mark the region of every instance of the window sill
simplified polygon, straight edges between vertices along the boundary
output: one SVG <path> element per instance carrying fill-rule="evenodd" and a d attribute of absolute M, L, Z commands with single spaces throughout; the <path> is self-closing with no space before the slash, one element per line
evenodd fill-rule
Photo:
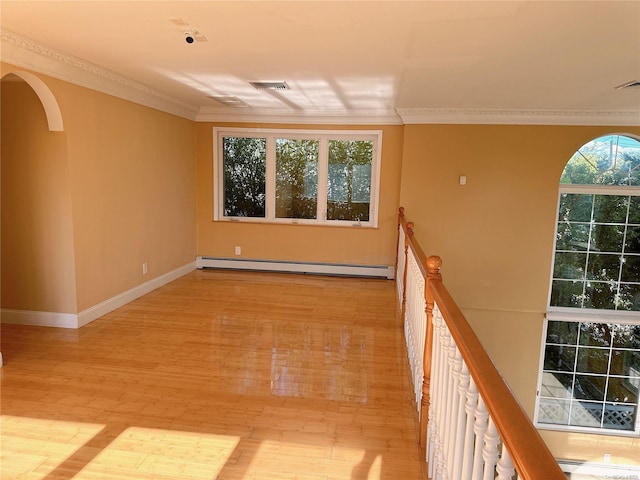
<path fill-rule="evenodd" d="M 608 436 L 615 436 L 636 438 L 640 438 L 640 432 L 623 430 L 609 429 L 604 429 L 585 427 L 552 424 L 535 422 L 534 425 L 539 430 L 563 432 L 566 433 L 571 433 L 592 434 Z"/>
<path fill-rule="evenodd" d="M 220 219 L 213 218 L 214 222 L 239 224 L 270 225 L 297 226 L 326 227 L 354 228 L 359 229 L 378 229 L 378 226 L 368 222 L 359 222 L 335 220 L 329 220 L 321 222 L 315 220 L 299 219 L 272 219 L 266 220 L 261 218 L 239 217 L 227 217 Z"/>

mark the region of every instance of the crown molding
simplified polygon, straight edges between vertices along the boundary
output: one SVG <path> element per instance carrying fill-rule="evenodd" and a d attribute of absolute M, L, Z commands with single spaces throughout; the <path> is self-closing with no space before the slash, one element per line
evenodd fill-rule
<path fill-rule="evenodd" d="M 520 125 L 565 125 L 588 126 L 640 126 L 640 110 L 602 111 L 527 109 L 459 109 L 399 108 L 397 111 L 404 124 L 497 124 Z"/>
<path fill-rule="evenodd" d="M 245 122 L 268 123 L 282 123 L 334 125 L 338 124 L 349 125 L 402 125 L 402 120 L 395 110 L 327 110 L 308 110 L 278 109 L 258 109 L 242 107 L 229 107 L 225 108 L 207 107 L 202 107 L 195 120 L 199 122 Z"/>
<path fill-rule="evenodd" d="M 9 64 L 43 74 L 83 87 L 120 98 L 152 108 L 192 120 L 194 120 L 198 111 L 196 107 L 164 94 L 148 86 L 76 57 L 43 45 L 28 38 L 4 29 L 0 29 L 1 60 Z"/>
<path fill-rule="evenodd" d="M 483 124 L 540 125 L 631 126 L 640 126 L 640 110 L 613 110 L 605 111 L 583 110 L 511 109 L 400 108 L 393 110 L 316 110 L 272 109 L 197 107 L 165 94 L 145 85 L 89 62 L 38 43 L 31 39 L 4 29 L 0 29 L 0 61 L 139 104 L 198 122 L 251 122 L 274 123 L 366 125 L 437 124 Z"/>

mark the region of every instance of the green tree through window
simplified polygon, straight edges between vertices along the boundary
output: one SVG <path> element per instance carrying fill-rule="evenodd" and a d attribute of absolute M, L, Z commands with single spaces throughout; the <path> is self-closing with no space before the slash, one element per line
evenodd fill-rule
<path fill-rule="evenodd" d="M 224 215 L 234 217 L 265 217 L 265 203 L 266 185 L 265 181 L 266 167 L 266 139 L 262 138 L 232 137 L 224 137 L 222 142 L 223 154 L 224 189 Z"/>
<path fill-rule="evenodd" d="M 285 218 L 315 219 L 317 215 L 317 188 L 319 144 L 318 140 L 305 140 L 278 138 L 276 142 L 276 218 Z"/>
<path fill-rule="evenodd" d="M 551 287 L 543 354 L 543 367 L 539 381 L 536 417 L 538 425 L 597 431 L 605 430 L 640 433 L 638 413 L 640 381 L 640 142 L 632 137 L 617 135 L 607 135 L 587 143 L 576 152 L 567 163 L 561 178 Z"/>
<path fill-rule="evenodd" d="M 380 151 L 382 131 L 310 131 L 251 129 L 216 129 L 216 155 L 214 159 L 216 178 L 216 196 L 214 208 L 214 220 L 229 219 L 237 221 L 259 221 L 279 223 L 313 223 L 377 227 L 377 201 L 379 182 Z"/>

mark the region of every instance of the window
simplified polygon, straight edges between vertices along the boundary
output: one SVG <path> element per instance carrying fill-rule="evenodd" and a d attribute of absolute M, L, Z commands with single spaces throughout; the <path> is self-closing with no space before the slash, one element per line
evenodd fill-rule
<path fill-rule="evenodd" d="M 621 135 L 607 135 L 585 144 L 568 161 L 561 178 L 549 304 L 542 353 L 536 412 L 536 424 L 541 427 L 623 434 L 640 434 L 639 396 L 640 378 L 640 141 Z"/>
<path fill-rule="evenodd" d="M 214 220 L 361 226 L 376 227 L 382 131 L 313 131 L 245 129 L 214 129 L 214 170 L 216 174 Z"/>

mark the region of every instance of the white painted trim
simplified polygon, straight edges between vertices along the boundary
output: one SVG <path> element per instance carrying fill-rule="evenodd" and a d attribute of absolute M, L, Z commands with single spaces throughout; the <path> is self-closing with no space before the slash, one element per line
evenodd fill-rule
<path fill-rule="evenodd" d="M 361 228 L 378 228 L 378 211 L 380 195 L 380 176 L 382 157 L 383 130 L 378 129 L 366 130 L 357 130 L 333 129 L 332 130 L 276 128 L 214 127 L 213 128 L 213 198 L 214 204 L 213 221 L 228 221 L 254 223 L 271 223 L 295 225 L 347 226 Z M 369 209 L 369 221 L 333 220 L 326 219 L 326 188 L 328 172 L 328 141 L 337 139 L 344 140 L 366 140 L 374 143 L 371 168 Z M 264 138 L 266 142 L 266 209 L 264 217 L 225 217 L 223 213 L 224 208 L 223 189 L 223 165 L 222 138 L 228 136 L 239 136 L 251 138 Z M 318 140 L 319 146 L 318 158 L 317 197 L 317 214 L 315 219 L 277 218 L 275 211 L 275 140 L 280 137 Z"/>
<path fill-rule="evenodd" d="M 1 312 L 2 323 L 24 325 L 47 327 L 70 328 L 78 328 L 78 319 L 76 314 L 68 313 L 37 311 L 2 309 Z"/>
<path fill-rule="evenodd" d="M 19 67 L 28 69 L 84 87 L 185 118 L 195 120 L 198 108 L 133 80 L 69 54 L 50 48 L 31 39 L 4 29 L 0 29 L 0 44 L 2 52 L 2 61 Z"/>
<path fill-rule="evenodd" d="M 196 269 L 196 263 L 192 262 L 184 266 L 155 278 L 85 310 L 78 314 L 78 327 L 83 326 L 100 317 L 152 291 L 192 271 Z"/>
<path fill-rule="evenodd" d="M 0 28 L 0 40 L 3 62 L 24 68 L 136 103 L 198 122 L 245 122 L 346 125 L 456 124 L 558 125 L 640 126 L 640 110 L 614 110 L 610 111 L 523 109 L 457 109 L 435 108 L 397 108 L 393 110 L 316 110 L 302 112 L 290 109 L 268 109 L 196 106 L 165 94 L 148 86 L 67 53 L 50 48 L 31 39 Z"/>
<path fill-rule="evenodd" d="M 200 256 L 196 260 L 196 265 L 198 269 L 206 268 L 221 269 L 245 270 L 279 272 L 292 273 L 307 273 L 325 275 L 336 275 L 351 276 L 374 277 L 390 279 L 395 279 L 395 271 L 394 266 L 388 265 L 360 265 L 338 264 L 280 261 L 266 260 L 206 257 Z"/>
<path fill-rule="evenodd" d="M 613 478 L 629 480 L 640 480 L 640 467 L 629 465 L 624 465 L 609 463 L 583 462 L 567 460 L 557 460 L 562 471 L 566 473 L 576 473 L 588 475 L 593 475 L 604 478 Z"/>
<path fill-rule="evenodd" d="M 196 122 L 250 122 L 287 124 L 348 125 L 402 125 L 402 119 L 395 111 L 347 110 L 325 111 L 321 110 L 311 111 L 307 110 L 303 112 L 286 109 L 269 109 L 226 107 L 217 108 L 211 107 L 201 107 L 196 117 Z"/>
<path fill-rule="evenodd" d="M 608 111 L 558 110 L 530 109 L 440 109 L 418 108 L 401 108 L 397 109 L 403 124 L 494 124 L 517 125 L 544 125 L 609 126 L 640 126 L 640 110 Z"/>
<path fill-rule="evenodd" d="M 2 323 L 26 325 L 77 329 L 106 314 L 166 284 L 196 269 L 196 263 L 192 262 L 184 266 L 155 278 L 85 310 L 78 314 L 21 310 L 1 309 Z"/>
<path fill-rule="evenodd" d="M 49 131 L 64 131 L 62 115 L 58 104 L 53 94 L 46 84 L 39 78 L 30 72 L 20 71 L 9 72 L 8 75 L 13 74 L 20 78 L 30 85 L 40 100 L 44 108 L 48 124 Z"/>

